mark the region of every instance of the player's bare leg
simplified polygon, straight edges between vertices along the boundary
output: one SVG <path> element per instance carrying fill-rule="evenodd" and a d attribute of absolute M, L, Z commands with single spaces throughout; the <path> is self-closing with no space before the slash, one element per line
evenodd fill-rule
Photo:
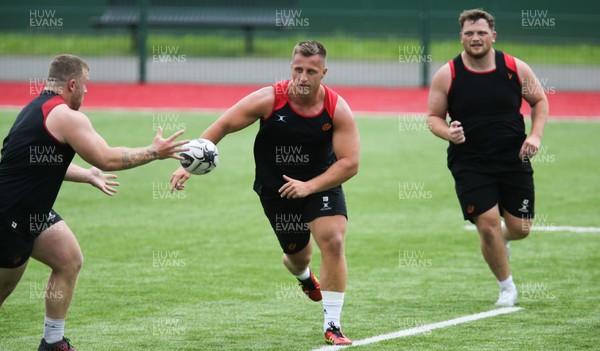
<path fill-rule="evenodd" d="M 347 226 L 347 220 L 345 216 L 339 215 L 334 216 L 329 216 L 319 217 L 309 223 L 309 227 L 321 252 L 322 257 L 322 261 L 320 273 L 321 287 L 322 290 L 344 292 L 346 288 L 347 269 L 344 248 L 344 239 Z"/>
<path fill-rule="evenodd" d="M 506 226 L 503 229 L 503 238 L 510 241 L 515 240 L 520 240 L 526 238 L 529 234 L 534 221 L 530 218 L 520 218 L 512 215 L 505 210 L 504 209 L 503 215 Z"/>
<path fill-rule="evenodd" d="M 41 233 L 35 242 L 32 257 L 49 266 L 52 270 L 47 284 L 45 297 L 46 313 L 43 343 L 52 344 L 56 342 L 63 342 L 65 320 L 76 285 L 77 277 L 83 263 L 83 259 L 79 245 L 73 233 L 64 221 L 60 221 Z"/>
<path fill-rule="evenodd" d="M 322 300 L 320 285 L 318 280 L 310 269 L 309 264 L 311 260 L 313 251 L 312 242 L 309 240 L 305 248 L 294 254 L 283 254 L 283 263 L 286 267 L 297 279 L 302 290 L 307 296 L 310 299 L 317 302 Z"/>
<path fill-rule="evenodd" d="M 297 276 L 304 272 L 308 266 L 311 260 L 313 250 L 311 241 L 309 241 L 305 248 L 298 252 L 294 254 L 288 254 L 284 253 L 282 259 L 284 265 L 293 275 Z"/>
<path fill-rule="evenodd" d="M 510 274 L 509 261 L 503 235 L 498 204 L 489 210 L 474 218 L 474 221 L 480 236 L 480 245 L 483 256 L 491 270 L 497 279 L 500 286 L 500 295 L 496 305 L 505 307 L 514 305 L 517 298 L 517 291 Z"/>
<path fill-rule="evenodd" d="M 319 217 L 309 223 L 309 227 L 321 252 L 322 257 L 322 261 L 320 273 L 321 285 L 321 292 L 323 297 L 324 315 L 324 324 L 325 338 L 327 343 L 339 345 L 345 345 L 353 343 L 342 333 L 340 321 L 347 279 L 347 268 L 344 250 L 344 241 L 347 224 L 347 220 L 345 216 L 339 215 L 331 216 Z"/>
<path fill-rule="evenodd" d="M 28 261 L 22 265 L 16 268 L 9 269 L 7 268 L 0 268 L 0 308 L 3 303 L 8 297 L 13 292 L 21 278 L 27 266 Z"/>
<path fill-rule="evenodd" d="M 507 279 L 510 274 L 510 270 L 505 247 L 502 236 L 501 221 L 498 206 L 494 207 L 478 216 L 474 218 L 474 221 L 480 236 L 480 245 L 483 256 L 491 270 L 499 281 Z"/>

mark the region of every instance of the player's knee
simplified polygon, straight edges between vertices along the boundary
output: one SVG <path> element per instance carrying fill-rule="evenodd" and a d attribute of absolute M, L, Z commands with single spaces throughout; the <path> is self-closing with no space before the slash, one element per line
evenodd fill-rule
<path fill-rule="evenodd" d="M 500 223 L 496 225 L 492 223 L 486 223 L 482 225 L 478 225 L 478 231 L 482 240 L 485 242 L 491 242 L 495 240 L 497 236 L 501 236 L 502 234 L 501 230 Z"/>
<path fill-rule="evenodd" d="M 527 237 L 530 234 L 531 226 L 530 224 L 526 224 L 528 225 L 523 225 L 519 233 L 520 238 L 523 239 Z"/>
<path fill-rule="evenodd" d="M 340 256 L 343 255 L 344 245 L 344 233 L 340 232 L 333 232 L 323 238 L 320 249 L 325 254 L 336 256 Z"/>
<path fill-rule="evenodd" d="M 83 265 L 83 256 L 80 252 L 79 254 L 75 255 L 75 259 L 73 261 L 72 265 L 72 269 L 73 273 L 78 274 L 80 271 Z"/>
<path fill-rule="evenodd" d="M 70 256 L 70 258 L 64 261 L 61 265 L 57 267 L 53 267 L 53 270 L 60 272 L 70 277 L 77 277 L 83 265 L 83 257 L 81 253 L 77 253 Z"/>
<path fill-rule="evenodd" d="M 530 233 L 532 224 L 530 221 L 523 221 L 516 225 L 516 224 L 512 226 L 511 225 L 507 225 L 507 229 L 509 233 L 511 240 L 518 240 L 526 238 Z"/>

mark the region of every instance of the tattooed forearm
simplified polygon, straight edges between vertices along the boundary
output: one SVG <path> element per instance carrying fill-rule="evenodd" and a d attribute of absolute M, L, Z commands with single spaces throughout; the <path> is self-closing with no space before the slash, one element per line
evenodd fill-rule
<path fill-rule="evenodd" d="M 156 150 L 152 150 L 149 148 L 142 148 L 140 149 L 123 149 L 122 154 L 122 162 L 121 169 L 128 169 L 136 167 L 150 162 L 158 158 L 158 154 Z"/>

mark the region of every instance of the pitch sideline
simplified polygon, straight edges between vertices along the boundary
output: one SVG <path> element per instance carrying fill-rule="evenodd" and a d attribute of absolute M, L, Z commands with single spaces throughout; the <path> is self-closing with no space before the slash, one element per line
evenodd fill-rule
<path fill-rule="evenodd" d="M 331 351 L 338 350 L 349 347 L 361 346 L 376 343 L 382 341 L 390 340 L 424 333 L 433 330 L 461 324 L 482 319 L 515 312 L 521 310 L 523 307 L 506 307 L 460 317 L 445 321 L 434 323 L 412 328 L 386 334 L 383 334 L 353 342 L 353 345 L 349 346 L 329 346 L 321 347 L 311 351 Z"/>
<path fill-rule="evenodd" d="M 586 233 L 600 233 L 600 227 L 588 227 L 568 226 L 564 226 L 544 225 L 536 226 L 535 223 L 532 227 L 533 232 L 537 231 L 550 232 L 563 232 Z M 464 228 L 466 230 L 476 230 L 476 227 L 473 225 L 465 225 Z"/>

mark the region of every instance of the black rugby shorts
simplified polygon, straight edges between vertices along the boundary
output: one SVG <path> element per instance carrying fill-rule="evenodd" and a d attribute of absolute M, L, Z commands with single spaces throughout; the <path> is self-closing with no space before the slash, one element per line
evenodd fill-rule
<path fill-rule="evenodd" d="M 498 203 L 501 215 L 505 209 L 511 215 L 525 219 L 533 219 L 535 212 L 535 196 L 533 176 L 533 170 L 528 160 L 524 162 L 518 162 L 506 163 L 489 161 L 475 162 L 457 162 L 450 168 L 455 181 L 455 188 L 462 211 L 464 219 L 473 221 L 473 218 L 489 210 Z"/>
<path fill-rule="evenodd" d="M 4 218 L 0 218 L 0 268 L 16 268 L 27 262 L 33 250 L 35 240 L 44 230 L 61 221 L 61 216 L 52 209 L 49 214 L 31 216 L 17 225 L 9 219 Z"/>
<path fill-rule="evenodd" d="M 313 194 L 301 199 L 288 199 L 277 197 L 261 197 L 260 200 L 265 214 L 269 220 L 282 248 L 284 253 L 291 254 L 297 253 L 306 247 L 310 240 L 310 232 L 308 223 L 319 217 L 338 215 L 343 215 L 347 218 L 347 211 L 344 193 L 342 187 L 338 187 L 325 191 Z"/>

